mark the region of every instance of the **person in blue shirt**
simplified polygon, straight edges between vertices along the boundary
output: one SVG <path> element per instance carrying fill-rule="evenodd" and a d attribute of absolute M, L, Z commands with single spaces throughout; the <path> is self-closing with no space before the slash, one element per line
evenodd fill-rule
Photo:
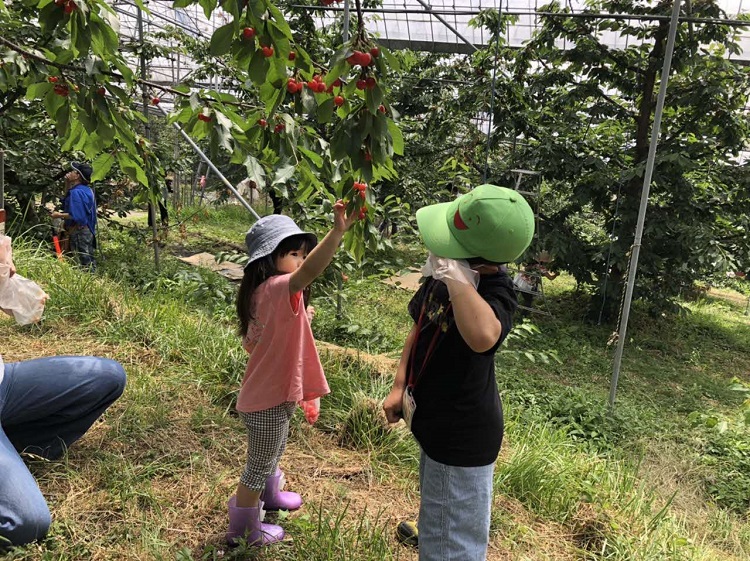
<path fill-rule="evenodd" d="M 71 250 L 73 250 L 81 266 L 93 271 L 96 267 L 94 255 L 96 244 L 97 211 L 94 193 L 89 185 L 93 171 L 92 167 L 86 163 L 76 162 L 71 162 L 71 170 L 65 176 L 66 194 L 62 201 L 63 205 L 63 212 L 52 212 L 52 218 L 65 218 L 65 228 L 69 237 Z"/>

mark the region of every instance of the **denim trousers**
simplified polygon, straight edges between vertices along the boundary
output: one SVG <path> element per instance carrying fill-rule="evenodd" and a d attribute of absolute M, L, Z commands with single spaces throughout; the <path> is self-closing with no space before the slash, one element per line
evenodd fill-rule
<path fill-rule="evenodd" d="M 73 231 L 70 235 L 70 246 L 77 258 L 81 266 L 89 269 L 92 271 L 96 269 L 94 239 L 94 235 L 88 227 L 84 227 Z"/>
<path fill-rule="evenodd" d="M 45 537 L 51 521 L 49 509 L 39 487 L 18 453 L 26 452 L 49 459 L 59 458 L 69 446 L 81 437 L 102 414 L 123 392 L 127 380 L 121 364 L 109 359 L 88 356 L 80 357 L 59 356 L 5 364 L 5 376 L 0 385 L 0 551 L 4 545 L 21 545 Z"/>
<path fill-rule="evenodd" d="M 489 539 L 490 518 L 493 493 L 493 480 L 494 464 L 477 467 L 463 467 L 446 465 L 432 460 L 422 450 L 420 460 L 420 487 L 421 499 L 418 524 L 419 546 L 419 561 L 485 561 Z"/>

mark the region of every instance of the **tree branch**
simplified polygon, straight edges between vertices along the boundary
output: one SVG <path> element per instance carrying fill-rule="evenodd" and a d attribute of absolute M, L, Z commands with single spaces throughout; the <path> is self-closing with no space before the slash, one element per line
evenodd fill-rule
<path fill-rule="evenodd" d="M 68 70 L 74 72 L 84 72 L 83 68 L 68 64 L 57 63 L 27 50 L 0 36 L 0 44 L 4 45 L 28 59 L 32 59 L 57 68 L 61 70 Z M 178 91 L 170 87 L 159 84 L 140 78 L 133 78 L 134 83 L 145 85 L 158 90 L 168 92 L 176 96 L 190 98 L 191 94 Z M 259 107 L 238 102 L 222 101 L 223 104 L 244 108 L 256 109 Z M 124 76 L 118 73 L 109 71 L 102 71 L 101 74 L 115 78 L 120 81 L 128 82 Z M 200 101 L 215 102 L 215 99 L 207 97 L 199 97 Z"/>

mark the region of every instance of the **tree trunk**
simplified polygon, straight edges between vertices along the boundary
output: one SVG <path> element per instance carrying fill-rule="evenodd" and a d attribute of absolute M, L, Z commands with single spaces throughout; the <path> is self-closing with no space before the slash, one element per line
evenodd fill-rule
<path fill-rule="evenodd" d="M 638 115 L 635 120 L 636 128 L 634 155 L 634 167 L 646 161 L 648 156 L 653 116 L 656 103 L 654 93 L 658 74 L 661 70 L 669 27 L 669 21 L 661 21 L 654 37 L 654 45 L 649 57 L 648 67 L 644 70 Z M 643 176 L 636 176 L 632 178 L 624 188 L 621 195 L 622 199 L 619 205 L 619 226 L 616 230 L 619 243 L 619 251 L 615 248 L 613 255 L 629 255 L 636 226 L 641 193 L 643 186 Z M 620 296 L 622 292 L 627 274 L 627 267 L 622 267 L 620 263 L 615 263 L 610 269 L 606 292 L 601 294 L 604 303 L 602 317 L 603 321 L 615 319 L 619 309 Z M 612 231 L 613 224 L 618 220 L 618 216 L 613 215 L 608 226 L 608 231 Z"/>

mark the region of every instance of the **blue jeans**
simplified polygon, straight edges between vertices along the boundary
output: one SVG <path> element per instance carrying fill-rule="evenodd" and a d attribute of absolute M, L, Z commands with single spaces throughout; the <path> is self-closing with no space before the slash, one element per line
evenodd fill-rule
<path fill-rule="evenodd" d="M 15 363 L 6 363 L 4 380 L 0 383 L 0 549 L 4 544 L 21 545 L 45 537 L 50 524 L 50 512 L 37 484 L 18 452 L 28 452 L 50 459 L 59 458 L 71 444 L 78 440 L 114 401 L 123 393 L 126 380 L 125 372 L 120 364 L 112 360 L 95 357 L 50 357 Z"/>
<path fill-rule="evenodd" d="M 77 258 L 81 266 L 93 271 L 96 269 L 96 262 L 94 256 L 95 248 L 94 235 L 88 227 L 84 227 L 73 231 L 70 235 L 70 246 Z"/>
<path fill-rule="evenodd" d="M 494 464 L 478 467 L 461 467 L 442 464 L 431 459 L 422 450 L 420 460 L 420 487 L 421 499 L 418 524 L 419 561 L 485 561 L 489 538 L 490 518 L 493 493 L 493 478 Z"/>

